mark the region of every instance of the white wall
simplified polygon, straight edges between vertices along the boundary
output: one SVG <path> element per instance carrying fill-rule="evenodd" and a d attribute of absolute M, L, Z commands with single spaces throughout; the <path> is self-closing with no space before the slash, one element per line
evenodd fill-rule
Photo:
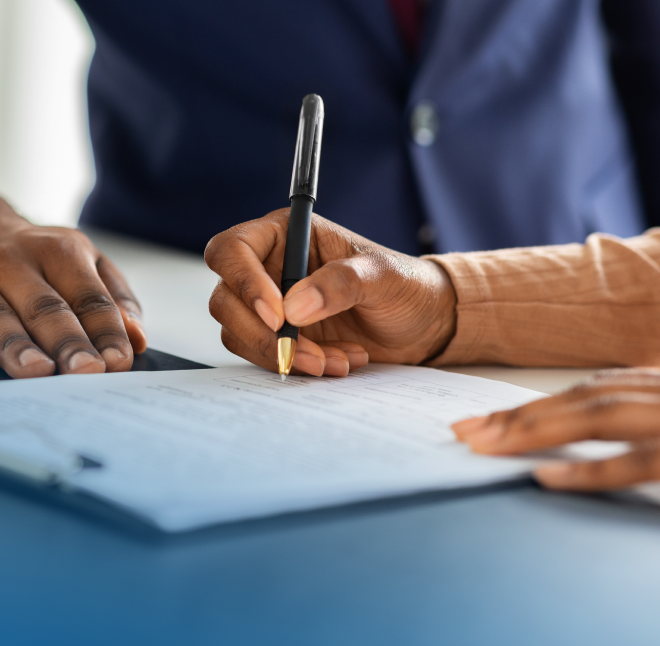
<path fill-rule="evenodd" d="M 72 0 L 0 0 L 0 194 L 22 214 L 40 224 L 75 225 L 83 200 L 93 185 L 94 172 L 88 133 L 85 88 L 87 70 L 94 46 L 93 39 L 81 13 Z"/>

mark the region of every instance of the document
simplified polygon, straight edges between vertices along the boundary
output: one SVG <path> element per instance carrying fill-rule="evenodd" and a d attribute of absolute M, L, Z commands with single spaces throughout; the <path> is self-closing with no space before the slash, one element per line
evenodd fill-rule
<path fill-rule="evenodd" d="M 279 376 L 253 366 L 186 371 L 65 376 L 2 383 L 0 390 L 0 454 L 21 462 L 60 472 L 67 488 L 89 494 L 123 509 L 166 531 L 182 531 L 217 523 L 425 491 L 483 485 L 527 476 L 534 463 L 533 459 L 477 456 L 456 441 L 449 427 L 456 420 L 518 405 L 540 397 L 538 393 L 509 384 L 427 368 L 373 364 L 342 378 L 290 377 L 283 383 Z M 70 468 L 73 454 L 83 456 L 89 468 Z"/>

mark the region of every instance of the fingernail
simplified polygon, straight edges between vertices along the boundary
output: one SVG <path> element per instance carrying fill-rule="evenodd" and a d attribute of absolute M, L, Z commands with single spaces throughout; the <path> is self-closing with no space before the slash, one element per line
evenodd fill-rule
<path fill-rule="evenodd" d="M 126 316 L 127 322 L 140 329 L 144 334 L 144 325 L 142 317 L 135 313 L 129 312 Z"/>
<path fill-rule="evenodd" d="M 328 376 L 345 377 L 349 372 L 349 362 L 343 359 L 332 357 L 326 357 L 326 363 L 324 371 L 324 374 Z"/>
<path fill-rule="evenodd" d="M 18 358 L 18 362 L 20 367 L 26 367 L 34 364 L 43 362 L 48 363 L 54 363 L 51 359 L 39 351 L 33 348 L 28 348 L 21 353 Z"/>
<path fill-rule="evenodd" d="M 452 428 L 456 433 L 460 433 L 462 435 L 470 433 L 485 427 L 490 416 L 481 416 L 468 419 L 462 420 L 453 424 Z"/>
<path fill-rule="evenodd" d="M 126 324 L 126 330 L 135 353 L 138 354 L 144 351 L 147 346 L 147 336 L 143 326 L 142 320 L 136 315 L 130 314 L 132 315 L 127 315 Z"/>
<path fill-rule="evenodd" d="M 369 354 L 365 351 L 347 351 L 346 354 L 349 360 L 350 368 L 355 369 L 365 366 L 369 363 Z"/>
<path fill-rule="evenodd" d="M 267 326 L 276 333 L 280 326 L 278 317 L 270 306 L 263 300 L 259 298 L 255 300 L 254 307 L 258 315 Z"/>
<path fill-rule="evenodd" d="M 571 473 L 574 465 L 569 462 L 560 462 L 558 463 L 552 463 L 546 464 L 534 471 L 534 476 L 541 480 L 561 480 L 567 478 Z"/>
<path fill-rule="evenodd" d="M 100 365 L 100 361 L 95 357 L 85 351 L 75 353 L 70 359 L 68 363 L 68 367 L 71 372 L 87 372 L 90 367 L 96 369 Z"/>
<path fill-rule="evenodd" d="M 323 307 L 324 301 L 320 292 L 314 287 L 310 286 L 292 295 L 285 297 L 284 302 L 285 315 L 288 321 L 294 324 L 302 324 Z"/>
<path fill-rule="evenodd" d="M 127 357 L 122 353 L 118 350 L 114 348 L 106 348 L 101 354 L 102 357 L 107 367 L 111 367 L 120 363 L 126 361 Z"/>
<path fill-rule="evenodd" d="M 324 362 L 317 356 L 307 352 L 297 350 L 294 358 L 293 367 L 294 367 L 303 372 L 316 376 L 322 376 L 325 368 Z"/>

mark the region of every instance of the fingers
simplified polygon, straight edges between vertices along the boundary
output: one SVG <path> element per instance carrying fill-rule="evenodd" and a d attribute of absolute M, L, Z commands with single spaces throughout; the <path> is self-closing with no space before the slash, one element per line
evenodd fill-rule
<path fill-rule="evenodd" d="M 355 343 L 334 340 L 325 342 L 320 346 L 323 351 L 326 358 L 326 367 L 324 374 L 332 376 L 345 376 L 350 371 L 363 367 L 369 363 L 369 356 L 363 347 Z M 335 368 L 331 365 L 334 360 L 340 361 Z"/>
<path fill-rule="evenodd" d="M 249 307 L 239 299 L 224 282 L 220 281 L 214 292 L 210 306 L 211 314 L 223 324 L 222 333 L 223 344 L 232 352 L 257 365 L 273 371 L 277 371 L 277 337 Z M 346 376 L 350 370 L 368 364 L 368 355 L 359 344 L 344 342 L 326 342 L 321 347 L 300 333 L 293 366 L 298 372 L 318 376 Z"/>
<path fill-rule="evenodd" d="M 636 369 L 603 371 L 579 386 L 557 396 L 539 400 L 518 408 L 460 422 L 453 426 L 459 440 L 467 442 L 475 452 L 493 454 L 511 454 L 546 448 L 576 441 L 594 439 L 636 442 L 637 446 L 632 452 L 611 459 L 591 462 L 548 464 L 536 470 L 535 476 L 543 485 L 550 488 L 583 491 L 593 491 L 624 488 L 644 481 L 660 479 L 660 371 L 656 369 Z"/>
<path fill-rule="evenodd" d="M 210 314 L 222 323 L 222 341 L 227 349 L 255 364 L 271 370 L 277 370 L 277 335 L 244 303 L 240 300 L 224 282 L 220 281 L 214 292 L 210 302 Z M 299 335 L 298 346 L 294 359 L 293 367 L 307 374 L 321 376 L 325 369 L 325 356 L 321 347 Z"/>
<path fill-rule="evenodd" d="M 96 264 L 99 276 L 107 288 L 112 298 L 119 309 L 128 338 L 135 354 L 140 354 L 147 349 L 147 337 L 142 324 L 142 312 L 139 304 L 121 273 L 105 256 L 101 255 Z"/>
<path fill-rule="evenodd" d="M 486 423 L 494 424 L 498 423 L 506 424 L 517 417 L 525 416 L 542 415 L 547 411 L 557 410 L 561 405 L 579 402 L 624 392 L 637 393 L 660 393 L 660 370 L 651 368 L 642 369 L 619 369 L 599 371 L 596 375 L 572 388 L 555 396 L 540 399 L 519 408 L 496 412 L 486 418 L 476 418 L 457 423 L 455 429 L 459 437 L 463 433 Z"/>
<path fill-rule="evenodd" d="M 220 276 L 227 287 L 274 332 L 280 329 L 284 322 L 284 315 L 281 292 L 276 283 L 266 270 L 264 263 L 268 258 L 271 264 L 281 269 L 288 222 L 288 209 L 284 209 L 263 218 L 234 227 L 214 237 L 207 246 L 205 256 L 208 266 Z M 220 312 L 218 305 L 211 303 L 211 307 L 215 312 Z"/>
<path fill-rule="evenodd" d="M 466 424 L 457 423 L 455 427 L 459 439 L 468 443 L 475 452 L 494 454 L 510 454 L 542 449 L 577 441 L 595 439 L 621 441 L 636 441 L 660 435 L 660 395 L 644 393 L 624 393 L 595 397 L 584 401 L 569 403 L 559 400 L 552 407 L 540 412 L 529 405 L 513 410 L 505 420 L 486 418 L 480 423 Z"/>
<path fill-rule="evenodd" d="M 2 311 L 0 315 L 0 334 L 4 337 L 3 351 L 0 347 L 0 361 L 14 377 L 52 374 L 56 366 L 60 373 L 129 370 L 134 356 L 128 334 L 139 352 L 147 344 L 139 320 L 139 307 L 119 272 L 97 251 L 85 235 L 75 230 L 52 227 L 37 227 L 16 216 L 4 229 L 0 247 L 0 288 Z M 48 355 L 53 361 L 44 360 L 42 355 Z"/>
<path fill-rule="evenodd" d="M 120 312 L 96 269 L 97 253 L 86 238 L 73 236 L 57 244 L 50 237 L 47 251 L 37 257 L 41 263 L 40 270 L 26 263 L 9 265 L 4 268 L 2 291 L 7 303 L 20 320 L 24 330 L 36 345 L 53 360 L 61 374 L 129 370 L 132 364 L 133 353 Z"/>
<path fill-rule="evenodd" d="M 294 359 L 292 374 L 306 374 L 314 376 L 326 376 L 341 377 L 346 376 L 351 368 L 350 360 L 341 349 L 328 346 L 322 346 L 321 350 L 323 357 L 318 354 L 317 346 L 300 334 L 298 340 L 298 345 Z M 228 330 L 223 326 L 221 336 L 224 345 L 229 350 L 254 364 L 274 372 L 278 371 L 275 345 L 275 355 L 265 357 Z M 360 353 L 361 360 L 366 353 Z"/>
<path fill-rule="evenodd" d="M 273 331 L 279 330 L 285 321 L 285 311 L 279 284 L 285 248 L 289 209 L 282 209 L 260 219 L 234 227 L 214 237 L 207 246 L 205 258 L 209 267 L 219 274 L 229 289 Z M 315 215 L 313 223 L 313 238 L 323 236 L 323 261 L 319 255 L 321 251 L 312 244 L 310 251 L 310 267 L 323 262 L 328 263 L 291 289 L 288 296 L 287 320 L 298 327 L 324 318 L 323 311 L 328 316 L 350 308 L 359 298 L 360 277 L 374 277 L 372 257 L 364 251 L 353 260 L 341 258 L 353 254 L 350 240 L 340 227 L 331 226 L 322 218 Z M 303 316 L 304 312 L 296 311 L 296 307 L 311 309 L 315 316 Z M 294 297 L 310 285 L 315 288 L 298 297 Z M 299 305 L 291 305 L 295 300 Z"/>
<path fill-rule="evenodd" d="M 17 271 L 5 285 L 5 296 L 7 301 L 19 317 L 25 330 L 37 345 L 54 360 L 60 373 L 87 373 L 104 372 L 106 367 L 103 360 L 90 341 L 76 316 L 67 303 L 53 288 L 38 277 L 31 276 L 26 272 Z"/>
<path fill-rule="evenodd" d="M 133 361 L 133 351 L 119 310 L 105 284 L 99 276 L 96 265 L 96 258 L 90 253 L 82 253 L 74 257 L 68 267 L 62 267 L 63 263 L 47 261 L 44 265 L 44 275 L 49 284 L 62 298 L 70 308 L 83 330 L 88 341 L 101 356 L 107 372 L 124 371 L 129 370 Z"/>
<path fill-rule="evenodd" d="M 549 488 L 567 490 L 584 491 L 614 490 L 632 486 L 647 481 L 660 480 L 660 448 L 656 444 L 648 447 L 643 446 L 623 455 L 608 460 L 578 463 L 564 463 L 548 465 L 537 469 L 534 475 L 540 483 Z"/>
<path fill-rule="evenodd" d="M 13 378 L 27 378 L 48 376 L 53 374 L 56 367 L 55 362 L 46 355 L 35 345 L 26 332 L 17 315 L 5 300 L 0 296 L 0 367 L 4 370 Z"/>
<path fill-rule="evenodd" d="M 361 257 L 334 261 L 324 266 L 291 288 L 284 299 L 284 312 L 287 320 L 292 324 L 300 327 L 312 324 L 349 309 L 362 301 L 364 296 L 364 283 L 371 278 L 369 259 Z"/>

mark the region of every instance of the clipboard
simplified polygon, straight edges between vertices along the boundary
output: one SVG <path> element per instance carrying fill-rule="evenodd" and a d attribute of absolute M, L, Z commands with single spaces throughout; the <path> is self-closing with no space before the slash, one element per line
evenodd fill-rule
<path fill-rule="evenodd" d="M 95 458 L 62 449 L 60 458 L 57 465 L 46 466 L 29 462 L 11 455 L 0 453 L 0 488 L 32 499 L 66 508 L 88 516 L 141 533 L 166 535 L 148 520 L 131 511 L 83 492 L 74 490 L 64 482 L 65 477 L 75 472 L 86 469 L 103 469 L 103 463 Z M 208 369 L 212 367 L 150 348 L 135 357 L 131 372 L 146 372 L 181 370 Z M 11 380 L 7 373 L 0 369 L 0 380 Z"/>

